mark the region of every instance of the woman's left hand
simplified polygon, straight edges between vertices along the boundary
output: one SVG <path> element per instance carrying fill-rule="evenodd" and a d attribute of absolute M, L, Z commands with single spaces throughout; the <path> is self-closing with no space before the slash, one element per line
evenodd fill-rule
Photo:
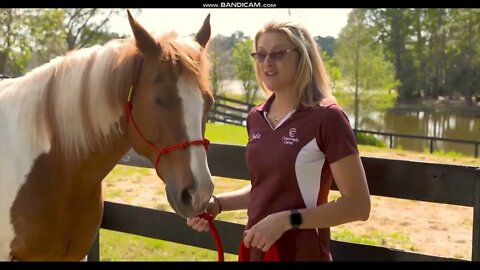
<path fill-rule="evenodd" d="M 267 252 L 270 248 L 283 234 L 283 233 L 289 229 L 288 216 L 288 211 L 285 211 L 272 214 L 266 217 L 253 226 L 248 230 L 244 231 L 244 239 L 243 239 L 245 247 L 249 248 L 251 247 L 255 247 L 263 251 L 263 252 Z"/>

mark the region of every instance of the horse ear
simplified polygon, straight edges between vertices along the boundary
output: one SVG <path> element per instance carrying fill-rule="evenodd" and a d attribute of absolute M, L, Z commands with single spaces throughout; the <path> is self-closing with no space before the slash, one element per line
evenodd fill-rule
<path fill-rule="evenodd" d="M 136 40 L 136 45 L 143 53 L 152 52 L 157 52 L 159 48 L 156 41 L 132 16 L 130 12 L 127 10 L 128 17 L 130 25 L 132 29 L 133 34 Z"/>
<path fill-rule="evenodd" d="M 195 39 L 204 49 L 206 45 L 210 38 L 211 33 L 210 18 L 210 14 L 208 14 L 202 26 L 195 36 Z"/>

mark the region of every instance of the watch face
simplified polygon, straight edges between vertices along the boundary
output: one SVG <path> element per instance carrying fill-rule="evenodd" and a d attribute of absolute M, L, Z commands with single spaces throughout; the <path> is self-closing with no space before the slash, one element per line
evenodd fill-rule
<path fill-rule="evenodd" d="M 293 228 L 298 228 L 302 223 L 302 217 L 300 213 L 296 210 L 292 210 L 290 214 L 290 224 L 292 227 Z"/>

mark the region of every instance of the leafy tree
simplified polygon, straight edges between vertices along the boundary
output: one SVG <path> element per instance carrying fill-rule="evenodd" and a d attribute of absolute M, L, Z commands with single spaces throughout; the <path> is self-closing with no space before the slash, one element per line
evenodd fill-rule
<path fill-rule="evenodd" d="M 26 18 L 26 26 L 28 27 L 29 37 L 29 44 L 31 44 L 32 53 L 32 57 L 29 62 L 28 66 L 31 68 L 46 62 L 53 58 L 66 52 L 66 44 L 64 43 L 65 37 L 65 31 L 63 23 L 64 11 L 61 9 L 37 9 L 31 11 L 31 16 Z"/>
<path fill-rule="evenodd" d="M 210 62 L 211 60 L 210 80 L 213 94 L 216 95 L 220 94 L 223 90 L 223 80 L 230 77 L 232 72 L 231 69 L 231 57 L 230 52 L 232 51 L 234 44 L 229 48 L 229 38 L 219 34 L 212 39 L 208 48 L 209 52 Z"/>
<path fill-rule="evenodd" d="M 64 9 L 65 14 L 64 21 L 66 32 L 65 40 L 67 44 L 67 50 L 73 50 L 73 49 L 99 43 L 110 39 L 113 37 L 117 37 L 118 35 L 109 36 L 108 31 L 108 23 L 112 15 L 119 15 L 121 11 L 126 12 L 121 9 L 103 9 L 93 8 L 89 9 L 83 8 L 76 8 L 74 9 Z"/>
<path fill-rule="evenodd" d="M 254 67 L 253 61 L 250 55 L 253 47 L 253 41 L 248 36 L 241 41 L 238 41 L 235 45 L 232 52 L 233 64 L 233 70 L 235 78 L 241 80 L 245 93 L 245 101 L 252 104 L 254 101 L 258 90 L 258 86 L 256 82 Z"/>
<path fill-rule="evenodd" d="M 480 50 L 478 44 L 480 44 L 480 11 L 473 9 L 453 9 L 449 11 L 448 27 L 450 34 L 448 43 L 446 43 L 446 52 L 449 56 L 449 62 L 445 73 L 447 74 L 445 83 L 447 88 L 452 89 L 451 92 L 455 91 L 463 96 L 467 105 L 473 105 L 472 98 L 476 91 L 480 92 Z"/>
<path fill-rule="evenodd" d="M 25 10 L 15 9 L 0 9 L 0 74 L 16 75 L 22 73 L 26 68 L 26 64 L 30 57 L 30 52 L 27 38 L 21 34 L 26 32 L 25 21 Z"/>
<path fill-rule="evenodd" d="M 44 63 L 58 55 L 63 55 L 68 50 L 76 49 L 84 46 L 103 43 L 113 38 L 119 38 L 118 34 L 108 32 L 107 23 L 113 14 L 117 14 L 122 10 L 103 9 L 0 9 L 0 73 L 3 73 L 15 76 L 22 75 L 29 69 Z"/>
<path fill-rule="evenodd" d="M 335 42 L 336 42 L 335 38 L 330 36 L 325 37 L 319 36 L 315 36 L 314 39 L 323 52 L 327 52 L 326 53 L 329 57 L 333 56 L 333 54 L 335 46 Z"/>
<path fill-rule="evenodd" d="M 392 64 L 385 60 L 384 49 L 381 45 L 375 42 L 374 29 L 368 27 L 365 22 L 365 10 L 360 10 L 356 9 L 350 13 L 347 26 L 343 28 L 338 38 L 335 53 L 335 60 L 340 68 L 343 79 L 346 80 L 347 86 L 343 89 L 345 97 L 354 97 L 349 103 L 353 102 L 355 119 L 354 129 L 357 129 L 359 125 L 359 113 L 366 114 L 373 111 L 381 111 L 393 106 L 395 100 L 397 96 L 395 89 L 399 84 L 395 79 L 395 73 Z M 352 91 L 354 95 L 350 95 Z"/>
<path fill-rule="evenodd" d="M 328 73 L 330 80 L 332 92 L 334 92 L 335 94 L 336 86 L 337 82 L 341 79 L 341 73 L 337 63 L 335 61 L 334 57 L 330 57 L 325 51 L 321 51 L 322 58 L 323 62 L 325 68 Z"/>
<path fill-rule="evenodd" d="M 210 55 L 212 66 L 210 72 L 210 80 L 211 84 L 212 92 L 214 96 L 218 95 L 221 92 L 222 88 L 222 82 L 221 77 L 223 64 L 218 60 L 220 59 L 218 51 L 214 50 L 210 53 Z"/>

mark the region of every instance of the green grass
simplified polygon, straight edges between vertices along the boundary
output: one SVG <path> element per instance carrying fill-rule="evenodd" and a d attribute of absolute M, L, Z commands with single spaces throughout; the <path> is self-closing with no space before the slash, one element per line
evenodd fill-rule
<path fill-rule="evenodd" d="M 192 247 L 186 245 L 163 241 L 145 237 L 122 233 L 101 229 L 100 232 L 100 253 L 102 261 L 217 261 L 217 252 L 205 249 Z M 237 257 L 236 255 L 224 253 L 225 261 L 235 261 Z"/>
<path fill-rule="evenodd" d="M 355 234 L 348 230 L 342 229 L 332 228 L 332 239 L 339 240 L 339 241 L 356 243 L 377 246 L 384 246 L 397 247 L 400 249 L 413 251 L 417 250 L 415 246 L 409 243 L 409 237 L 399 232 L 388 232 L 372 229 L 365 233 L 361 234 Z"/>
<path fill-rule="evenodd" d="M 212 142 L 231 144 L 246 145 L 248 139 L 247 132 L 245 127 L 227 124 L 219 124 L 207 123 L 206 132 L 206 137 Z"/>

